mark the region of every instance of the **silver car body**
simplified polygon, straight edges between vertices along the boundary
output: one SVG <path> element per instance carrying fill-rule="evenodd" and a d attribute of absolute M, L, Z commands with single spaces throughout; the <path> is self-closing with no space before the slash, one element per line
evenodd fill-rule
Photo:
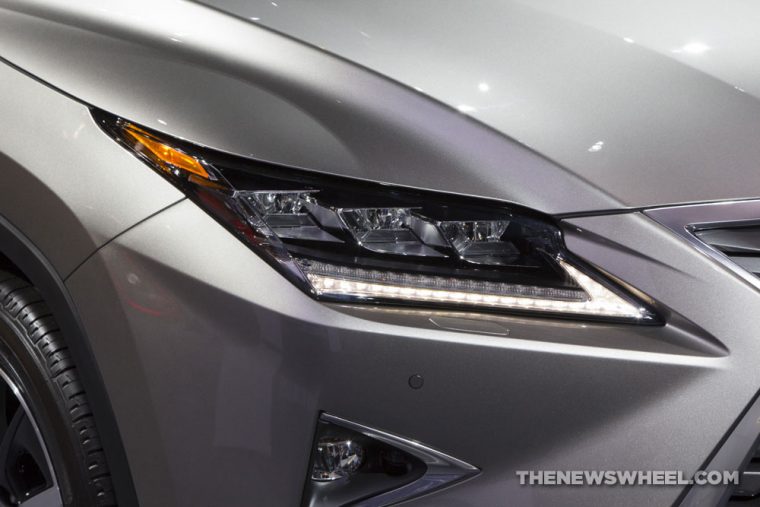
<path fill-rule="evenodd" d="M 209 0 L 206 4 L 173 0 L 96 1 L 0 0 L 0 223 L 47 268 L 28 276 L 65 300 L 82 337 L 80 356 L 92 359 L 90 383 L 104 386 L 98 424 L 110 425 L 109 461 L 123 461 L 117 492 L 143 506 L 297 505 L 301 498 L 317 414 L 323 411 L 419 441 L 479 467 L 483 473 L 470 481 L 412 501 L 408 505 L 673 505 L 702 494 L 720 499 L 723 489 L 674 487 L 586 488 L 521 487 L 515 470 L 682 470 L 688 475 L 719 458 L 729 470 L 738 467 L 758 433 L 750 429 L 733 453 L 723 452 L 760 387 L 757 288 L 643 211 L 647 208 L 760 198 L 760 73 L 753 61 L 760 52 L 759 7 L 746 2 L 477 1 L 275 1 Z M 307 297 L 169 184 L 103 134 L 90 117 L 90 105 L 166 133 L 222 151 L 326 173 L 508 201 L 561 217 L 569 250 L 654 299 L 667 311 L 666 325 L 651 327 L 468 313 L 325 304 Z M 411 391 L 406 379 L 424 373 L 425 388 Z M 1 253 L 16 260 L 20 247 Z"/>

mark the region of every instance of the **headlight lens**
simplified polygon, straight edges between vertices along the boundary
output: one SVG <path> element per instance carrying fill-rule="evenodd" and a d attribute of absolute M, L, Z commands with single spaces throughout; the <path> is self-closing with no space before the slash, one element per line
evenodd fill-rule
<path fill-rule="evenodd" d="M 638 300 L 575 259 L 565 249 L 560 230 L 551 219 L 530 210 L 497 202 L 368 182 L 296 169 L 216 152 L 139 127 L 127 121 L 97 111 L 93 114 L 104 130 L 165 177 L 304 291 L 319 299 L 346 302 L 365 302 L 466 307 L 488 310 L 528 311 L 568 316 L 604 317 L 639 322 L 653 322 L 656 316 Z"/>

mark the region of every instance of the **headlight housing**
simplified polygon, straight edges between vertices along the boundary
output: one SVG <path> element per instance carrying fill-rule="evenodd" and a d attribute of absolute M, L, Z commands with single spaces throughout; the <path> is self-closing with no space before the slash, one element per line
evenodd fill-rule
<path fill-rule="evenodd" d="M 573 257 L 565 248 L 560 229 L 552 219 L 530 210 L 500 202 L 382 184 L 324 174 L 221 153 L 166 136 L 96 110 L 93 115 L 106 132 L 176 186 L 302 290 L 318 300 L 465 308 L 489 311 L 536 312 L 558 316 L 604 318 L 644 323 L 656 322 L 655 313 L 635 297 Z"/>

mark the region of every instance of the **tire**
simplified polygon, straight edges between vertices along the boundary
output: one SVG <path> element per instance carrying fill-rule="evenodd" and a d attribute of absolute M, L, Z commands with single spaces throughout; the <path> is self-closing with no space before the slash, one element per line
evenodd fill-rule
<path fill-rule="evenodd" d="M 64 506 L 89 507 L 110 507 L 116 505 L 111 479 L 92 413 L 75 365 L 61 333 L 51 312 L 35 287 L 13 274 L 0 270 L 0 371 L 6 375 L 6 383 L 12 382 L 21 393 L 22 403 L 27 405 L 27 416 L 37 428 L 37 440 L 43 440 L 48 455 L 47 472 L 56 483 Z M 11 505 L 19 501 L 5 489 L 0 488 L 0 505 Z M 13 461 L 0 455 L 0 474 L 8 475 L 8 462 Z"/>

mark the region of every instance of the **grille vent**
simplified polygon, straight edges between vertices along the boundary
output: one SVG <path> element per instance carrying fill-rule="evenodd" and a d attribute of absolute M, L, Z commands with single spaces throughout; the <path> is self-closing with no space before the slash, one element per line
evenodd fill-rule
<path fill-rule="evenodd" d="M 696 231 L 695 234 L 699 239 L 725 255 L 738 265 L 756 276 L 760 278 L 760 224 L 751 226 L 720 228 L 713 228 Z"/>
<path fill-rule="evenodd" d="M 756 447 L 748 462 L 745 467 L 741 470 L 740 484 L 736 486 L 729 501 L 725 507 L 745 507 L 760 506 L 760 448 Z"/>

